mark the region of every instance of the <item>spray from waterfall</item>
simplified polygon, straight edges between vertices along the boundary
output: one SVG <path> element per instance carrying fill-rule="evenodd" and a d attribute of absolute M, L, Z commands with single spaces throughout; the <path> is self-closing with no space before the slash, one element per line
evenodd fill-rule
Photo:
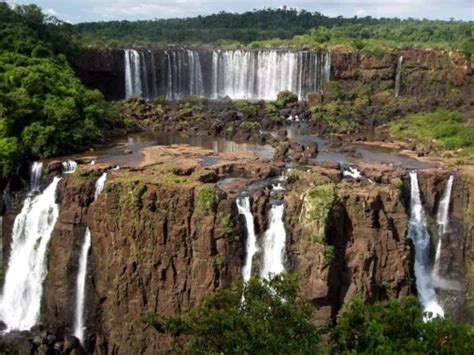
<path fill-rule="evenodd" d="M 3 292 L 0 301 L 0 318 L 6 325 L 8 330 L 28 330 L 37 323 L 40 313 L 41 300 L 43 289 L 43 282 L 47 274 L 47 248 L 59 211 L 56 201 L 56 192 L 58 184 L 61 178 L 55 177 L 49 186 L 40 194 L 40 187 L 42 166 L 40 162 L 32 165 L 29 193 L 24 202 L 23 208 L 15 220 L 12 234 L 11 253 L 7 268 Z"/>
<path fill-rule="evenodd" d="M 74 334 L 83 344 L 84 336 L 84 311 L 86 288 L 86 279 L 87 273 L 88 255 L 91 244 L 91 233 L 89 228 L 87 226 L 79 260 L 79 269 L 76 284 L 76 302 L 75 315 Z M 103 173 L 96 182 L 95 186 L 94 201 L 96 201 L 103 189 L 106 181 L 107 173 Z"/>
<path fill-rule="evenodd" d="M 438 303 L 429 268 L 429 258 L 430 236 L 427 230 L 426 223 L 426 219 L 421 200 L 417 174 L 416 172 L 410 172 L 411 189 L 410 206 L 410 216 L 408 232 L 408 238 L 412 240 L 415 248 L 415 259 L 414 268 L 416 280 L 416 285 L 419 299 L 425 314 L 425 320 L 429 320 L 435 317 L 444 317 L 444 312 L 442 308 Z"/>
<path fill-rule="evenodd" d="M 394 93 L 395 97 L 398 97 L 399 96 L 400 88 L 401 76 L 401 72 L 403 61 L 403 57 L 401 56 L 399 56 L 397 60 L 397 64 L 396 71 L 395 80 Z"/>
<path fill-rule="evenodd" d="M 286 244 L 286 233 L 283 221 L 284 205 L 282 204 L 276 204 L 271 207 L 269 214 L 269 223 L 268 228 L 264 234 L 262 247 L 263 253 L 262 263 L 260 273 L 260 277 L 268 279 L 271 274 L 278 274 L 284 271 L 285 246 Z"/>
<path fill-rule="evenodd" d="M 252 264 L 253 258 L 258 249 L 257 248 L 256 238 L 254 224 L 254 219 L 251 210 L 250 200 L 248 196 L 247 196 L 237 198 L 237 205 L 239 214 L 243 215 L 245 219 L 247 232 L 246 247 L 246 256 L 244 264 L 242 270 L 242 276 L 245 283 L 250 280 L 252 269 Z"/>

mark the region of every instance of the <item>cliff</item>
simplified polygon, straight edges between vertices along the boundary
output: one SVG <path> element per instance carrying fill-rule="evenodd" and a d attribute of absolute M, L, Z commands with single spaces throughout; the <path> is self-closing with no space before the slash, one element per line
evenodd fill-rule
<path fill-rule="evenodd" d="M 389 90 L 393 92 L 395 85 L 398 57 L 404 57 L 400 69 L 400 96 L 406 96 L 424 98 L 434 97 L 451 99 L 458 94 L 465 100 L 470 101 L 474 95 L 472 81 L 472 69 L 461 52 L 453 52 L 434 50 L 402 49 L 395 51 L 384 52 L 369 54 L 342 52 L 336 48 L 331 51 L 330 64 L 330 80 L 338 83 L 347 90 L 369 85 L 374 94 Z M 119 49 L 96 49 L 88 48 L 82 50 L 79 55 L 72 59 L 72 65 L 80 79 L 88 86 L 101 90 L 108 99 L 121 99 L 125 97 L 125 66 L 124 51 Z M 153 63 L 146 71 L 141 73 L 141 80 L 150 82 L 157 81 L 158 91 L 169 79 L 169 70 L 178 76 L 178 69 L 168 67 L 168 63 L 165 59 L 166 51 L 155 49 L 140 49 L 144 54 L 144 59 L 153 52 Z M 206 97 L 210 97 L 213 85 L 212 78 L 213 71 L 217 70 L 213 65 L 213 50 L 208 48 L 194 50 L 199 56 L 202 75 L 203 92 Z M 180 78 L 173 78 L 173 87 L 192 84 L 183 72 Z M 302 70 L 306 76 L 308 71 L 317 70 L 323 70 L 312 68 L 304 59 L 299 65 L 305 66 Z M 190 71 L 187 63 L 181 70 Z M 139 66 L 144 67 L 143 58 Z M 170 53 L 178 49 L 170 48 Z M 317 78 L 324 74 L 316 73 Z M 185 80 L 187 84 L 179 81 Z"/>
<path fill-rule="evenodd" d="M 90 227 L 92 239 L 86 288 L 86 350 L 98 354 L 155 353 L 168 347 L 170 339 L 143 323 L 142 317 L 151 311 L 162 315 L 172 315 L 188 311 L 215 289 L 228 286 L 240 277 L 245 251 L 245 224 L 236 207 L 235 198 L 242 189 L 249 190 L 259 240 L 266 227 L 270 199 L 283 199 L 285 207 L 284 221 L 287 233 L 286 266 L 288 271 L 299 273 L 301 293 L 314 305 L 313 319 L 316 324 L 333 324 L 343 307 L 356 295 L 368 301 L 384 301 L 391 297 L 402 298 L 415 291 L 412 266 L 413 252 L 406 237 L 409 214 L 409 185 L 405 172 L 373 164 L 365 167 L 365 174 L 378 182 L 342 180 L 337 166 L 326 164 L 306 170 L 293 170 L 287 176 L 285 192 L 273 193 L 268 187 L 272 178 L 281 174 L 281 163 L 264 163 L 247 156 L 247 163 L 233 153 L 224 153 L 214 165 L 202 166 L 199 157 L 204 153 L 199 148 L 182 148 L 179 155 L 175 147 L 148 150 L 146 165 L 109 172 L 104 191 L 94 203 L 93 194 L 94 180 L 109 167 L 101 165 L 80 165 L 78 172 L 62 177 L 57 194 L 60 211 L 50 244 L 48 260 L 48 275 L 44 285 L 42 322 L 70 334 L 72 330 L 78 260 L 86 226 Z M 473 236 L 472 182 L 456 174 L 451 209 L 452 232 L 442 252 L 442 275 L 459 282 L 462 287 L 458 290 L 446 292 L 444 304 L 448 313 L 459 320 L 468 317 L 464 305 L 466 264 L 472 253 Z M 435 215 L 449 172 L 437 169 L 427 169 L 419 172 L 423 203 L 429 216 Z M 11 232 L 8 224 L 4 224 L 3 232 L 5 251 Z M 223 183 L 225 177 L 233 177 L 229 182 Z"/>

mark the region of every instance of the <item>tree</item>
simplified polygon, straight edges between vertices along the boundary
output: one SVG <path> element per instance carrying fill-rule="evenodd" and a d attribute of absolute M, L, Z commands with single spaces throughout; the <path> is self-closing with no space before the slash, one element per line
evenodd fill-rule
<path fill-rule="evenodd" d="M 258 354 L 318 354 L 324 350 L 320 344 L 321 339 L 319 331 L 310 321 L 311 308 L 308 303 L 297 295 L 297 281 L 294 275 L 278 275 L 269 280 L 251 279 L 248 284 L 236 284 L 230 289 L 218 291 L 206 298 L 202 304 L 185 315 L 174 317 L 159 317 L 155 314 L 149 314 L 143 319 L 148 323 L 154 326 L 158 331 L 169 333 L 177 339 L 186 340 L 184 345 L 177 340 L 176 351 L 186 351 L 194 353 Z"/>

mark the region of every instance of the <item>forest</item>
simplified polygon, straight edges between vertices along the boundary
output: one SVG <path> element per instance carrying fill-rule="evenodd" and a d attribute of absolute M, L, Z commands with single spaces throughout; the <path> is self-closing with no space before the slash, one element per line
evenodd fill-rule
<path fill-rule="evenodd" d="M 89 143 L 97 140 L 112 127 L 120 127 L 114 105 L 106 102 L 99 91 L 86 89 L 76 77 L 67 60 L 67 56 L 73 55 L 77 48 L 71 40 L 72 27 L 54 18 L 45 16 L 39 7 L 33 5 L 19 6 L 12 9 L 3 1 L 0 5 L 0 176 L 8 176 L 21 160 L 43 158 L 75 151 Z"/>
<path fill-rule="evenodd" d="M 464 48 L 473 46 L 474 23 L 459 21 L 440 21 L 388 18 L 357 17 L 349 18 L 337 17 L 333 18 L 325 16 L 318 12 L 299 11 L 294 9 L 266 9 L 250 11 L 241 14 L 221 12 L 217 14 L 180 19 L 166 19 L 142 21 L 117 21 L 82 23 L 75 26 L 80 35 L 80 42 L 85 45 L 106 46 L 114 47 L 132 45 L 138 46 L 157 45 L 166 45 L 172 43 L 207 43 L 232 46 L 247 45 L 256 47 L 268 45 L 282 45 L 316 47 L 326 44 L 348 44 L 360 47 L 360 41 L 387 41 L 405 45 L 425 45 Z"/>

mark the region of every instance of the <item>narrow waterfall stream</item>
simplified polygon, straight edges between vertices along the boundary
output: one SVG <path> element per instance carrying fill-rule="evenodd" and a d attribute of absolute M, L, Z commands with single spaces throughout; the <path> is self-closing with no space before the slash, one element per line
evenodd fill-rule
<path fill-rule="evenodd" d="M 237 198 L 237 205 L 239 213 L 244 216 L 246 223 L 247 234 L 246 245 L 246 255 L 244 264 L 242 268 L 242 275 L 244 282 L 249 281 L 251 276 L 252 270 L 252 264 L 253 258 L 258 249 L 257 247 L 255 231 L 254 223 L 254 219 L 251 210 L 250 200 L 248 196 L 247 196 Z"/>
<path fill-rule="evenodd" d="M 260 277 L 268 279 L 271 274 L 278 274 L 284 271 L 285 246 L 286 242 L 286 233 L 283 221 L 284 208 L 284 204 L 276 204 L 271 207 L 269 214 L 269 223 L 268 228 L 264 234 L 262 243 L 263 255 L 260 273 Z"/>
<path fill-rule="evenodd" d="M 8 330 L 28 330 L 37 323 L 40 313 L 41 300 L 43 291 L 43 282 L 47 274 L 46 262 L 47 248 L 59 211 L 56 201 L 56 192 L 60 177 L 55 177 L 49 186 L 40 194 L 40 188 L 42 167 L 42 163 L 35 163 L 32 168 L 30 182 L 30 191 L 24 202 L 23 208 L 15 220 L 12 235 L 11 252 L 7 268 L 3 292 L 0 301 L 0 318 L 6 325 Z"/>
<path fill-rule="evenodd" d="M 87 227 L 84 237 L 84 241 L 82 246 L 79 263 L 79 270 L 76 283 L 76 304 L 75 313 L 74 334 L 83 344 L 84 336 L 84 310 L 86 287 L 87 266 L 88 262 L 88 255 L 91 244 L 91 233 L 89 228 Z M 96 201 L 103 189 L 106 181 L 107 173 L 103 173 L 96 182 L 95 186 L 94 201 Z"/>
<path fill-rule="evenodd" d="M 76 162 L 72 160 L 69 160 L 62 162 L 62 172 L 66 174 L 70 174 L 74 173 L 77 167 L 77 162 Z"/>
<path fill-rule="evenodd" d="M 448 281 L 441 282 L 439 274 L 441 253 L 443 238 L 449 231 L 449 209 L 451 200 L 451 196 L 454 179 L 454 175 L 450 175 L 447 182 L 442 198 L 439 204 L 437 214 L 438 236 L 438 241 L 436 249 L 434 266 L 433 269 L 433 276 L 437 281 L 438 284 L 445 284 L 443 285 L 448 286 L 453 283 Z"/>
<path fill-rule="evenodd" d="M 408 232 L 408 238 L 412 240 L 415 248 L 415 258 L 414 269 L 416 280 L 416 285 L 419 299 L 425 313 L 425 320 L 429 320 L 436 317 L 444 317 L 444 312 L 442 308 L 438 303 L 429 268 L 429 259 L 430 237 L 426 225 L 426 216 L 421 201 L 417 172 L 410 172 L 411 191 L 410 204 L 410 216 Z"/>
<path fill-rule="evenodd" d="M 401 75 L 401 71 L 403 62 L 403 56 L 399 56 L 397 60 L 397 64 L 396 71 L 394 89 L 394 93 L 395 97 L 398 97 L 400 92 Z"/>

